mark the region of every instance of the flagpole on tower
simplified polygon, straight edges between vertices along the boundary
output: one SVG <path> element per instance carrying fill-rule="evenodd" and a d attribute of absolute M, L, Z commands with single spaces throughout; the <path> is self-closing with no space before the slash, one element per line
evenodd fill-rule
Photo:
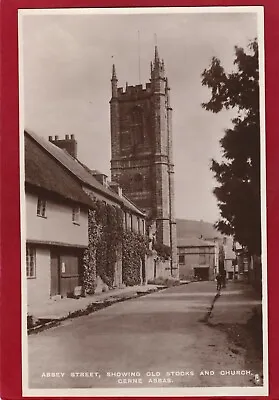
<path fill-rule="evenodd" d="M 154 33 L 154 43 L 156 47 L 157 45 L 157 35 L 158 34 Z"/>

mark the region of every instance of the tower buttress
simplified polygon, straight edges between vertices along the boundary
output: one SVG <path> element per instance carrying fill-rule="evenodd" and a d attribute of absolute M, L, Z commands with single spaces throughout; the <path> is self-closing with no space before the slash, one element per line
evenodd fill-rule
<path fill-rule="evenodd" d="M 175 215 L 174 206 L 175 191 L 174 188 L 174 170 L 173 151 L 172 128 L 172 112 L 173 110 L 170 104 L 170 89 L 168 84 L 168 80 L 166 80 L 166 102 L 167 110 L 168 132 L 168 145 L 169 177 L 169 198 L 170 220 L 170 235 L 171 259 L 171 268 L 172 276 L 179 278 L 178 262 L 177 257 L 177 231 Z"/>
<path fill-rule="evenodd" d="M 157 46 L 155 46 L 155 51 L 153 67 L 151 78 L 151 82 L 153 89 L 153 111 L 154 115 L 153 119 L 154 123 L 155 148 L 154 157 L 154 171 L 156 190 L 155 189 L 156 207 L 156 221 L 158 236 L 158 241 L 166 245 L 170 246 L 170 226 L 169 189 L 168 155 L 168 128 L 166 104 L 166 81 L 164 63 L 160 60 Z"/>

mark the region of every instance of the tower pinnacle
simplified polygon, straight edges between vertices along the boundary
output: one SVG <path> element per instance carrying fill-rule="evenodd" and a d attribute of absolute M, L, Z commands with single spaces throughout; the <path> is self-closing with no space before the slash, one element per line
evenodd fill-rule
<path fill-rule="evenodd" d="M 113 64 L 112 69 L 112 80 L 115 79 L 113 80 L 117 80 L 116 71 L 115 64 Z"/>
<path fill-rule="evenodd" d="M 115 66 L 113 63 L 112 70 L 112 75 L 111 84 L 112 94 L 112 98 L 116 98 L 117 96 L 117 84 L 118 80 L 117 79 Z"/>
<path fill-rule="evenodd" d="M 158 48 L 156 44 L 155 47 L 155 58 L 154 56 L 155 63 L 159 62 Z"/>
<path fill-rule="evenodd" d="M 157 45 L 155 45 L 155 50 L 154 61 L 155 62 L 151 63 L 151 78 L 164 78 L 165 76 L 165 72 L 164 61 L 159 59 L 159 54 Z"/>

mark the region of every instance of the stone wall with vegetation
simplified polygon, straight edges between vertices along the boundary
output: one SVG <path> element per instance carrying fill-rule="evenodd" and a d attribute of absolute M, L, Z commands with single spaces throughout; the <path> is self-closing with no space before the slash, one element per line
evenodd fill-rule
<path fill-rule="evenodd" d="M 94 293 L 98 275 L 109 288 L 114 284 L 117 272 L 115 267 L 119 264 L 118 255 L 122 253 L 122 282 L 128 286 L 136 285 L 141 283 L 141 274 L 142 262 L 147 252 L 147 242 L 145 237 L 141 234 L 130 231 L 123 230 L 123 213 L 121 208 L 93 199 L 93 206 L 88 215 L 89 221 L 89 244 L 84 254 L 84 277 L 83 279 L 85 292 L 89 294 Z"/>

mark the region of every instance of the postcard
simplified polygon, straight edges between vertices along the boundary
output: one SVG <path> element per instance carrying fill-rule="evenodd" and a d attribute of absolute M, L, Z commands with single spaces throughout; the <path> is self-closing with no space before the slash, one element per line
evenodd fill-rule
<path fill-rule="evenodd" d="M 259 6 L 227 7 L 80 8 L 18 9 L 21 206 L 22 380 L 23 395 L 31 397 L 202 396 L 268 396 L 266 187 L 264 53 L 264 8 Z"/>

